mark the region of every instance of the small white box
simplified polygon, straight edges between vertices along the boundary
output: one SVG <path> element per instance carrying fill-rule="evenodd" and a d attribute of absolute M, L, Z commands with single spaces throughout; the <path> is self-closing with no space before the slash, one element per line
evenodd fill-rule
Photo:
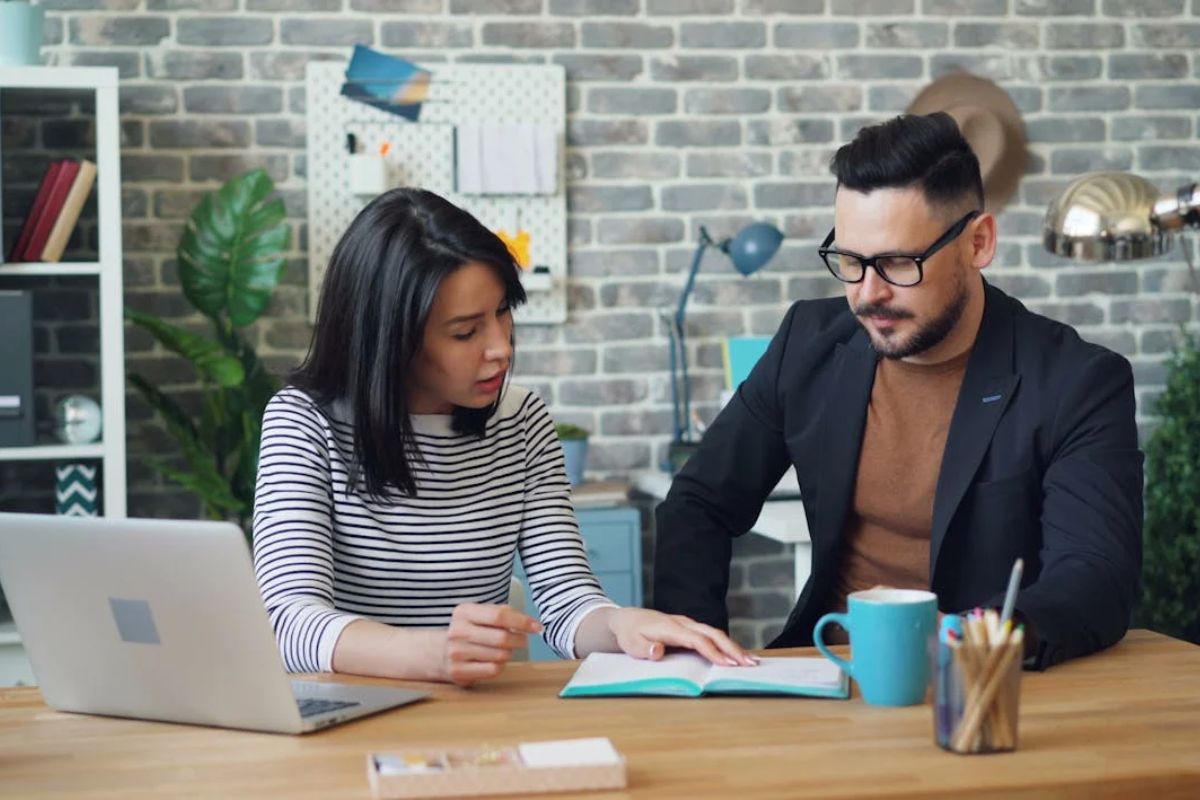
<path fill-rule="evenodd" d="M 389 172 L 387 160 L 382 156 L 364 153 L 357 153 L 349 156 L 349 175 L 350 189 L 353 194 L 373 197 L 383 193 L 390 188 Z"/>

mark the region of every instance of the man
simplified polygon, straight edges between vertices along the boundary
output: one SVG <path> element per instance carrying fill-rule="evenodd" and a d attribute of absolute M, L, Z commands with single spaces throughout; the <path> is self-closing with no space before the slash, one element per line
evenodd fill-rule
<path fill-rule="evenodd" d="M 1016 615 L 1028 627 L 1027 665 L 1038 669 L 1109 646 L 1126 632 L 1141 573 L 1142 455 L 1137 446 L 1132 372 L 1126 359 L 1080 339 L 1073 329 L 1033 313 L 981 278 L 996 250 L 996 221 L 984 208 L 979 163 L 951 117 L 941 114 L 900 117 L 862 131 L 836 154 L 830 166 L 837 179 L 834 226 L 820 251 L 827 267 L 844 285 L 847 298 L 795 302 L 756 368 L 714 422 L 658 509 L 654 601 L 657 608 L 727 629 L 726 597 L 732 538 L 750 530 L 765 499 L 790 463 L 796 467 L 812 542 L 812 574 L 773 647 L 810 645 L 814 622 L 826 611 L 844 608 L 848 593 L 880 584 L 933 590 L 944 613 L 1001 604 L 1014 558 L 1026 560 Z"/>

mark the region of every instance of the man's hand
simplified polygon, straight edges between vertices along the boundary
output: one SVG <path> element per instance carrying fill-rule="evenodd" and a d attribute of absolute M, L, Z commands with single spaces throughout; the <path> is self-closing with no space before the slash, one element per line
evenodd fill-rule
<path fill-rule="evenodd" d="M 465 603 L 454 608 L 450 625 L 446 631 L 442 659 L 442 671 L 445 679 L 464 687 L 479 681 L 497 676 L 512 656 L 513 651 L 526 647 L 528 634 L 541 632 L 542 626 L 538 621 L 508 606 Z"/>
<path fill-rule="evenodd" d="M 722 631 L 680 615 L 669 615 L 656 611 L 637 608 L 617 608 L 609 618 L 609 627 L 619 646 L 626 653 L 641 659 L 657 660 L 663 657 L 667 646 L 686 648 L 697 652 L 715 664 L 726 666 L 752 666 L 758 663 L 757 659 L 734 642 Z"/>

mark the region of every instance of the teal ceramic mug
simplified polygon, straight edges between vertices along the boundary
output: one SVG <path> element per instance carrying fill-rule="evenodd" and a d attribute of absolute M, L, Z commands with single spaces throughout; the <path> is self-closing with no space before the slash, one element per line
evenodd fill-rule
<path fill-rule="evenodd" d="M 936 630 L 937 596 L 928 591 L 882 588 L 853 592 L 848 596 L 848 613 L 828 613 L 818 620 L 813 633 L 814 642 L 821 653 L 831 660 L 858 683 L 862 696 L 869 705 L 902 706 L 923 703 L 929 681 L 929 643 Z M 852 654 L 851 661 L 832 654 L 822 640 L 822 629 L 830 623 L 838 623 L 848 632 Z"/>
<path fill-rule="evenodd" d="M 28 2 L 8 2 L 0 0 L 0 66 L 36 65 L 40 63 L 40 52 L 43 36 L 44 7 L 32 5 Z"/>

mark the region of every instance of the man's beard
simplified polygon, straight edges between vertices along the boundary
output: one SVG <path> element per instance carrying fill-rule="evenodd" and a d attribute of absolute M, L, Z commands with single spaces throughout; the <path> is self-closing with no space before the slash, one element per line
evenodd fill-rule
<path fill-rule="evenodd" d="M 965 282 L 960 282 L 957 293 L 949 304 L 939 315 L 920 327 L 905 341 L 895 341 L 884 338 L 882 342 L 868 329 L 868 337 L 872 347 L 882 357 L 898 360 L 910 357 L 926 351 L 941 343 L 957 325 L 961 318 L 968 301 L 968 294 Z M 905 319 L 913 317 L 910 312 L 863 304 L 854 310 L 859 317 L 872 316 L 881 316 L 894 319 Z"/>

